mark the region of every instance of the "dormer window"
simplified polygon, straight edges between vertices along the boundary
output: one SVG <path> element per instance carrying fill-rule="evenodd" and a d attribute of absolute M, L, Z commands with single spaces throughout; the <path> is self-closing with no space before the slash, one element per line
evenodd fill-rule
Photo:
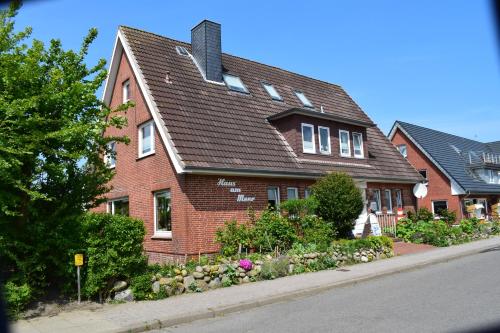
<path fill-rule="evenodd" d="M 320 151 L 321 154 L 331 154 L 330 135 L 330 130 L 328 127 L 318 126 L 319 137 Z"/>
<path fill-rule="evenodd" d="M 311 102 L 308 99 L 303 92 L 299 91 L 294 91 L 294 92 L 297 97 L 302 103 L 304 106 L 308 107 L 313 108 L 313 106 Z"/>
<path fill-rule="evenodd" d="M 354 133 L 353 131 L 352 135 L 353 141 L 354 157 L 358 158 L 362 158 L 364 157 L 363 144 L 362 134 L 360 133 Z"/>
<path fill-rule="evenodd" d="M 129 101 L 130 99 L 130 83 L 128 79 L 127 80 L 123 82 L 122 87 L 123 103 L 125 103 Z"/>
<path fill-rule="evenodd" d="M 283 99 L 276 90 L 273 85 L 266 83 L 262 83 L 263 86 L 266 91 L 271 97 L 273 100 L 282 101 Z"/>
<path fill-rule="evenodd" d="M 303 152 L 306 153 L 316 153 L 314 139 L 314 126 L 310 124 L 308 124 L 302 123 L 302 134 Z"/>
<path fill-rule="evenodd" d="M 238 76 L 236 76 L 228 74 L 223 74 L 223 77 L 224 81 L 229 89 L 235 91 L 245 93 L 249 93 L 248 89 L 246 87 Z"/>
<path fill-rule="evenodd" d="M 349 157 L 351 156 L 350 147 L 349 132 L 344 130 L 340 130 L 339 132 L 340 150 L 340 155 L 343 157 Z"/>

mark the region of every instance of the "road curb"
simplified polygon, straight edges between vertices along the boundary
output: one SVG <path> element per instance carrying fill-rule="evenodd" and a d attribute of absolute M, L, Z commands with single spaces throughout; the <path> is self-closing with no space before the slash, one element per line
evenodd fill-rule
<path fill-rule="evenodd" d="M 208 319 L 229 314 L 235 312 L 247 310 L 263 306 L 319 294 L 319 293 L 337 288 L 353 285 L 375 279 L 399 273 L 408 272 L 432 265 L 450 261 L 479 253 L 494 248 L 499 247 L 500 243 L 495 244 L 490 244 L 437 258 L 426 260 L 415 264 L 408 264 L 397 267 L 389 268 L 383 271 L 343 280 L 285 293 L 283 294 L 278 294 L 252 301 L 214 308 L 208 308 L 204 310 L 173 318 L 157 319 L 131 325 L 111 331 L 117 333 L 137 333 L 157 329 L 165 328 L 188 323 L 202 319 Z M 404 255 L 407 256 L 421 255 L 422 253 Z M 500 238 L 495 237 L 498 241 Z"/>

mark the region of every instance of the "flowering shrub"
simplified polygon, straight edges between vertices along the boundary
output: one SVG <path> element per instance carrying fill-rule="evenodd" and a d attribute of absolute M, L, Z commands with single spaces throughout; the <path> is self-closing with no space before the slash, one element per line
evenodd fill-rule
<path fill-rule="evenodd" d="M 241 259 L 239 262 L 239 266 L 247 271 L 251 270 L 253 266 L 252 262 L 248 259 Z"/>

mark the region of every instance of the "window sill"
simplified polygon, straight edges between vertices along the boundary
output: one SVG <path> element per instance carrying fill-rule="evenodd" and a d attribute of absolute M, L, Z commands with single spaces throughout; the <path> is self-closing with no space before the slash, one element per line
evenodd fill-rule
<path fill-rule="evenodd" d="M 155 234 L 150 238 L 152 239 L 169 240 L 173 239 L 171 234 Z"/>
<path fill-rule="evenodd" d="M 136 158 L 136 161 L 143 159 L 147 157 L 155 154 L 155 151 L 152 151 L 152 152 L 139 156 Z"/>
<path fill-rule="evenodd" d="M 327 156 L 331 155 L 331 152 L 320 152 L 321 155 L 326 155 Z"/>
<path fill-rule="evenodd" d="M 303 151 L 304 154 L 316 154 L 316 151 Z"/>

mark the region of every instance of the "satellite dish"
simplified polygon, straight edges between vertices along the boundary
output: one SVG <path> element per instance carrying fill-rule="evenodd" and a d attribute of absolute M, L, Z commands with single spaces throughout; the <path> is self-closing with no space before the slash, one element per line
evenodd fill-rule
<path fill-rule="evenodd" d="M 428 192 L 427 185 L 422 183 L 418 183 L 414 186 L 413 191 L 413 193 L 415 196 L 416 197 L 420 199 L 420 198 L 424 198 L 427 194 Z"/>

